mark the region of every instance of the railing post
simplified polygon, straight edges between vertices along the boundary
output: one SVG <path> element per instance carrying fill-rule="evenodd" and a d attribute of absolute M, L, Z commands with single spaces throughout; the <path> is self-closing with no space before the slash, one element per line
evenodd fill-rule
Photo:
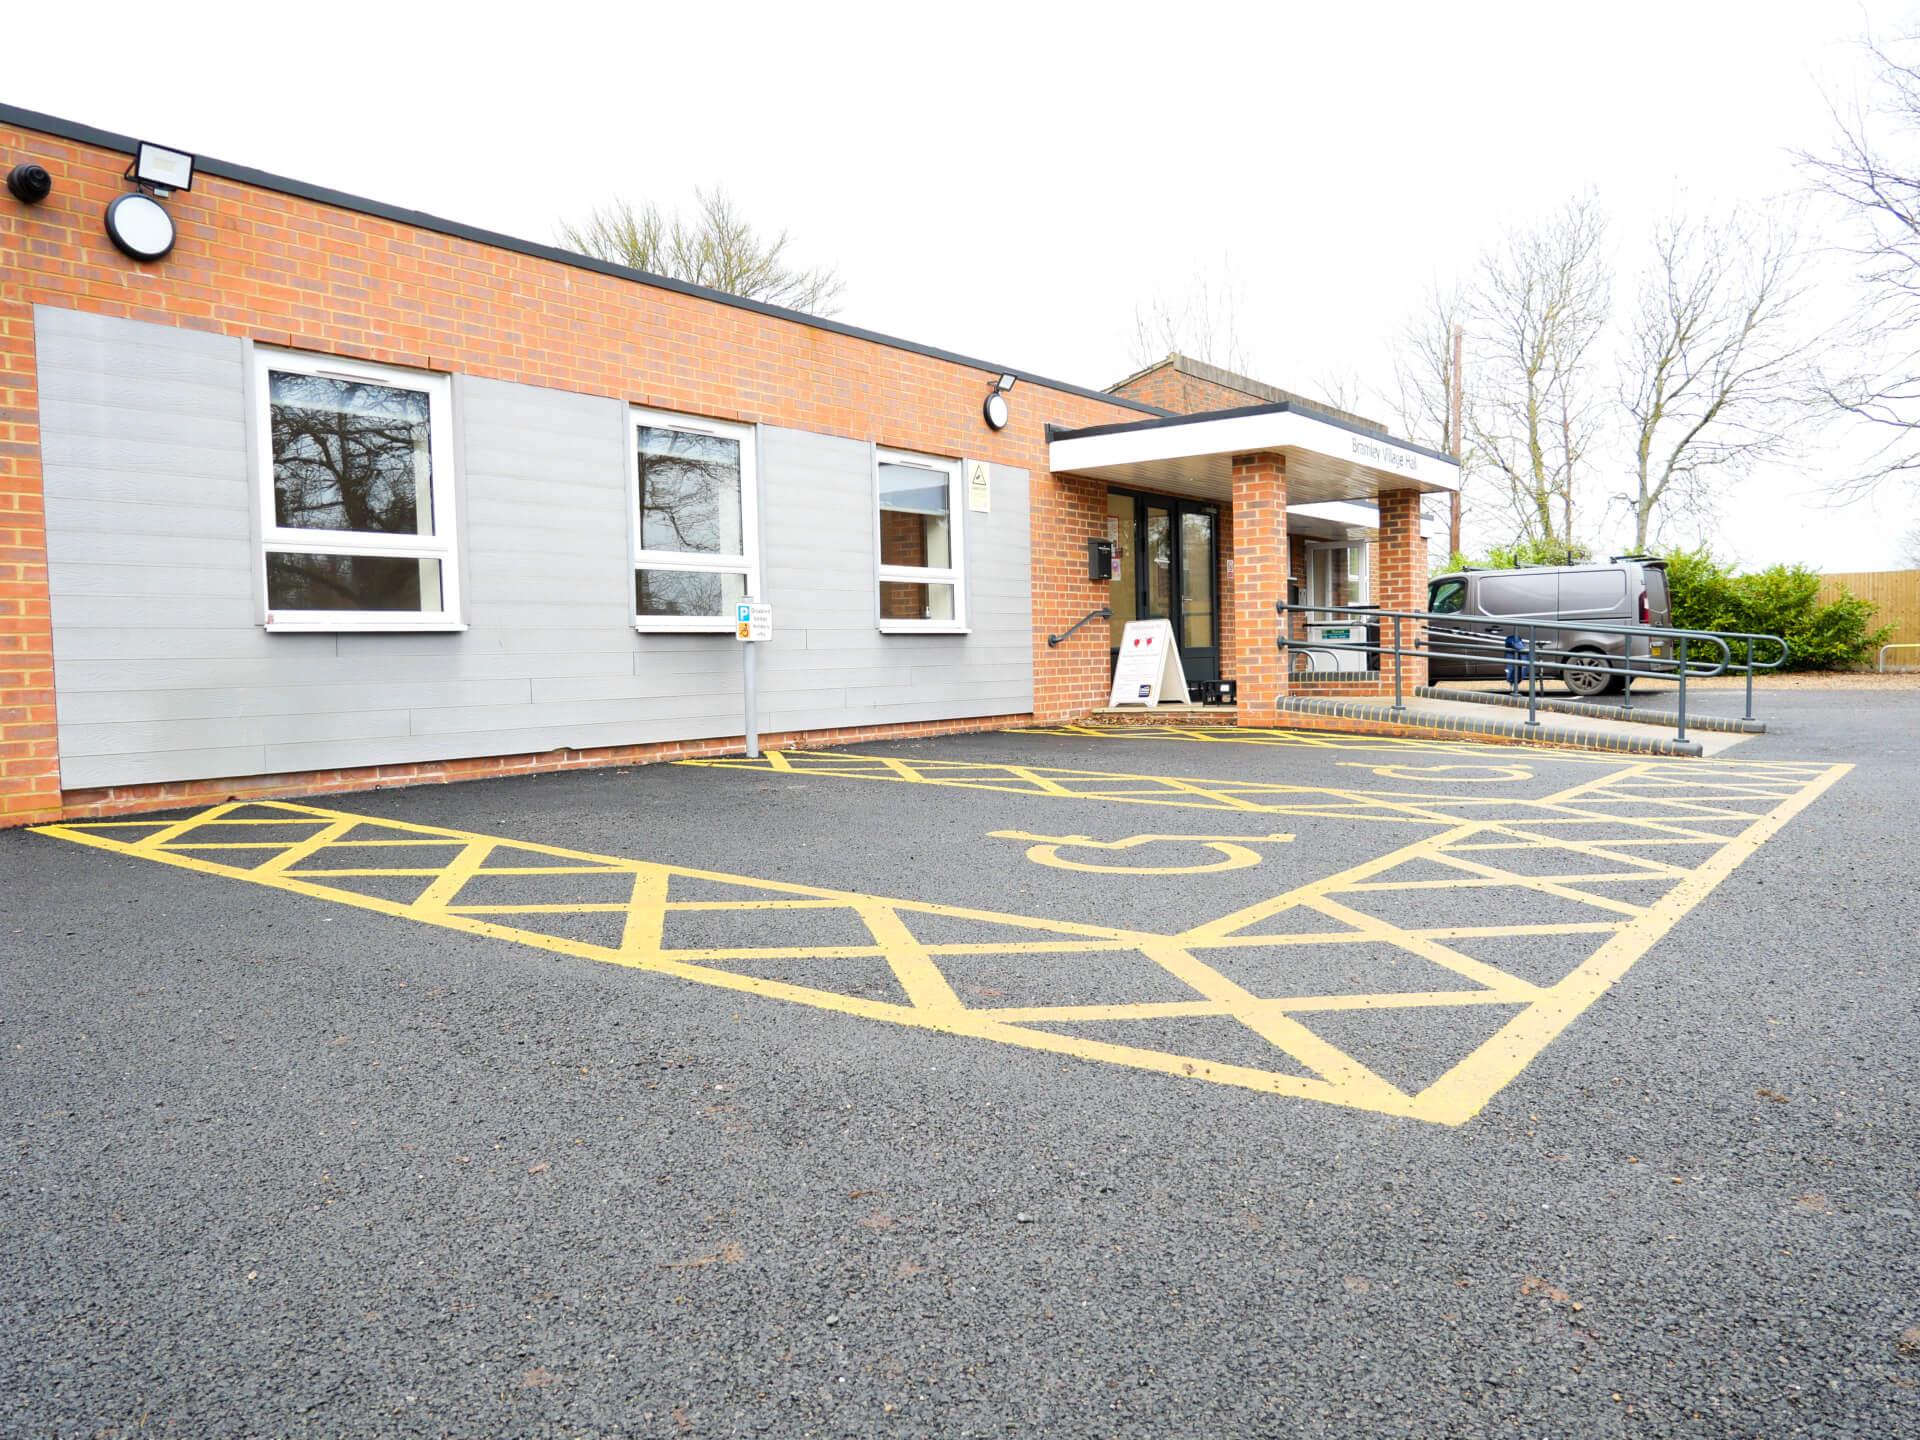
<path fill-rule="evenodd" d="M 1749 721 L 1753 720 L 1753 640 L 1750 635 L 1746 641 L 1746 698 L 1745 719 Z"/>
<path fill-rule="evenodd" d="M 1683 633 L 1678 640 L 1677 653 L 1679 668 L 1679 675 L 1677 713 L 1677 739 L 1683 743 L 1686 739 L 1686 700 L 1687 656 L 1688 640 Z"/>
<path fill-rule="evenodd" d="M 1537 626 L 1530 623 L 1527 652 L 1528 692 L 1528 718 L 1525 724 L 1536 728 L 1539 724 L 1537 716 L 1538 682 L 1537 657 Z"/>
<path fill-rule="evenodd" d="M 1393 636 L 1395 688 L 1393 711 L 1398 713 L 1404 710 L 1403 697 L 1403 677 L 1404 659 L 1402 641 L 1401 617 L 1397 614 L 1393 618 Z"/>

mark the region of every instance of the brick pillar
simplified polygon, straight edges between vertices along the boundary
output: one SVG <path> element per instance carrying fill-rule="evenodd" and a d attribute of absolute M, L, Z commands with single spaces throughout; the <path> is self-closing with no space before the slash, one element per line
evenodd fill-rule
<path fill-rule="evenodd" d="M 1284 457 L 1271 453 L 1236 455 L 1232 460 L 1233 655 L 1237 694 L 1237 719 L 1243 724 L 1272 724 L 1276 700 L 1286 692 L 1286 678 L 1275 643 L 1280 621 L 1273 608 L 1275 601 L 1285 599 L 1289 564 Z"/>
<path fill-rule="evenodd" d="M 1389 491 L 1378 493 L 1379 526 L 1371 560 L 1372 602 L 1384 610 L 1424 611 L 1427 607 L 1428 553 L 1420 530 L 1421 496 L 1413 491 Z M 1405 659 L 1401 682 L 1410 698 L 1412 687 L 1427 683 L 1427 659 L 1423 656 Z M 1404 648 L 1415 648 L 1423 626 L 1403 620 L 1401 643 Z M 1382 619 L 1382 646 L 1392 645 L 1392 621 Z M 1392 670 L 1383 664 L 1382 680 L 1391 685 Z"/>
<path fill-rule="evenodd" d="M 61 799 L 54 707 L 53 661 L 37 404 L 36 362 L 30 306 L 9 299 L 0 303 L 0 826 L 58 818 Z"/>

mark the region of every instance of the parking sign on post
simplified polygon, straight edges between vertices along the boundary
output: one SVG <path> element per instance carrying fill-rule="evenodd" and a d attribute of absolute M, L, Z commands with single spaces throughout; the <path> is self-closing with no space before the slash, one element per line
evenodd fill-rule
<path fill-rule="evenodd" d="M 736 636 L 743 643 L 743 687 L 745 755 L 749 758 L 759 758 L 757 711 L 756 644 L 772 640 L 772 608 L 769 602 L 741 601 L 736 606 Z"/>
<path fill-rule="evenodd" d="M 769 603 L 751 602 L 740 602 L 737 606 L 737 638 L 743 641 L 762 642 L 771 641 L 772 625 L 772 608 Z"/>

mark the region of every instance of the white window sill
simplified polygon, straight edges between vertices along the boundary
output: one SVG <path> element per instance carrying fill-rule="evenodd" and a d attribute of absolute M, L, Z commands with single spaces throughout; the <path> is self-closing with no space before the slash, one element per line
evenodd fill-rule
<path fill-rule="evenodd" d="M 737 630 L 737 621 L 730 619 L 718 619 L 710 621 L 700 621 L 685 623 L 653 623 L 641 621 L 632 621 L 632 627 L 638 634 L 686 634 L 705 635 L 718 634 L 732 636 Z"/>
<path fill-rule="evenodd" d="M 266 621 L 264 627 L 269 633 L 461 633 L 470 629 L 464 622 L 434 621 L 399 623 L 365 623 L 343 618 L 339 620 L 311 621 Z"/>
<path fill-rule="evenodd" d="M 881 622 L 877 628 L 884 634 L 968 635 L 971 627 L 930 622 L 895 622 Z"/>

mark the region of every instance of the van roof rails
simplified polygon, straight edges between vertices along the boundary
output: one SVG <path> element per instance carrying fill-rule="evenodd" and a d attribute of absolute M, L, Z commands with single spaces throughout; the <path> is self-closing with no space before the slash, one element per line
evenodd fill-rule
<path fill-rule="evenodd" d="M 1629 553 L 1609 557 L 1612 563 L 1620 563 L 1628 561 L 1646 563 L 1652 562 L 1659 563 L 1665 563 L 1662 557 L 1650 554 L 1638 553 Z"/>

